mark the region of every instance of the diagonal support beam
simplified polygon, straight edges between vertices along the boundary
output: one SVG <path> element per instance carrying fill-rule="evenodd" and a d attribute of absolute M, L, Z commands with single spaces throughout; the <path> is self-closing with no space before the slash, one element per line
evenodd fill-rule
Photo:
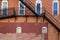
<path fill-rule="evenodd" d="M 32 6 L 29 6 L 26 2 L 25 4 L 24 0 L 20 0 L 27 8 L 37 16 L 41 16 L 37 14 L 31 7 Z M 44 16 L 47 21 L 52 24 L 57 31 L 60 32 L 60 29 L 51 21 L 48 17 Z"/>

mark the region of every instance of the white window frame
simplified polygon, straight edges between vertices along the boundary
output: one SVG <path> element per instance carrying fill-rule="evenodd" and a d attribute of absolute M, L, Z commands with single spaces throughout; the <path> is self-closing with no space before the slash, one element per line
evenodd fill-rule
<path fill-rule="evenodd" d="M 19 12 L 20 8 L 20 4 L 21 2 L 19 0 L 18 7 L 18 15 L 25 15 L 25 4 L 24 7 L 24 14 L 20 14 L 20 10 Z"/>
<path fill-rule="evenodd" d="M 45 33 L 47 33 L 47 27 L 42 27 L 42 31 L 43 35 Z"/>
<path fill-rule="evenodd" d="M 7 1 L 2 1 L 2 4 L 1 9 L 3 10 L 3 6 L 3 2 L 7 2 L 7 10 L 8 8 L 8 1 L 6 0 Z M 2 10 L 1 15 L 3 15 L 3 12 Z M 8 14 L 8 9 L 7 11 L 7 16 Z"/>
<path fill-rule="evenodd" d="M 22 28 L 21 27 L 17 27 L 16 29 L 16 33 L 22 33 Z"/>
<path fill-rule="evenodd" d="M 54 5 L 53 5 L 56 1 L 58 4 L 58 8 L 57 15 L 54 16 L 60 15 L 59 14 L 59 1 L 58 0 L 54 0 L 52 3 L 52 15 L 54 15 Z"/>
<path fill-rule="evenodd" d="M 36 9 L 37 3 L 40 3 L 40 9 L 41 7 L 40 12 L 41 15 L 42 13 L 42 1 L 41 0 L 37 0 L 35 4 L 35 12 L 37 12 L 37 7 Z"/>

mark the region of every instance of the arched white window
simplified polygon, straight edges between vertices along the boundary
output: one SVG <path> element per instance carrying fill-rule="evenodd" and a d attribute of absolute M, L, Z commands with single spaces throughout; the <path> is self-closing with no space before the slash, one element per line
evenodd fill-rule
<path fill-rule="evenodd" d="M 52 14 L 55 15 L 59 15 L 59 1 L 57 0 L 53 0 L 52 7 Z"/>
<path fill-rule="evenodd" d="M 47 27 L 42 27 L 42 33 L 47 33 Z"/>
<path fill-rule="evenodd" d="M 6 15 L 4 16 L 8 15 L 8 9 L 7 11 L 8 7 L 8 1 L 6 0 L 2 0 L 2 3 L 1 10 L 2 8 L 1 15 Z"/>
<path fill-rule="evenodd" d="M 18 15 L 25 15 L 25 5 L 21 2 L 19 0 L 18 7 Z"/>
<path fill-rule="evenodd" d="M 42 15 L 42 1 L 40 0 L 36 0 L 35 11 L 36 13 L 40 15 L 41 13 Z"/>
<path fill-rule="evenodd" d="M 22 28 L 21 27 L 17 27 L 16 29 L 16 33 L 22 33 Z"/>

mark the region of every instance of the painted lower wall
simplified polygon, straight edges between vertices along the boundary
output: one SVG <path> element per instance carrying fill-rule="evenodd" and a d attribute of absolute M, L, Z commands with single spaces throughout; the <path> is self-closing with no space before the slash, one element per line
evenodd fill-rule
<path fill-rule="evenodd" d="M 16 29 L 17 27 L 21 27 L 22 29 L 22 33 L 34 33 L 41 34 L 42 32 L 42 27 L 48 27 L 48 24 L 46 23 L 21 23 L 17 22 L 19 23 L 0 23 L 0 33 L 16 33 Z"/>
<path fill-rule="evenodd" d="M 21 33 L 32 33 L 39 34 L 43 35 L 42 30 L 42 27 L 46 27 L 48 29 L 48 23 L 18 23 L 20 22 L 14 23 L 8 23 L 4 22 L 6 23 L 2 22 L 0 24 L 0 33 L 5 33 L 3 34 L 10 33 L 16 33 L 16 29 L 17 27 L 21 27 L 22 29 L 21 28 Z M 43 38 L 44 36 L 44 40 L 48 40 L 48 31 L 47 29 L 47 33 L 44 33 L 44 34 Z"/>
<path fill-rule="evenodd" d="M 0 20 L 0 25 L 4 27 L 2 24 L 4 24 L 4 23 L 11 23 L 11 25 L 10 24 L 8 24 L 9 27 L 7 27 L 7 24 L 6 25 L 7 28 L 9 28 L 10 27 L 11 30 L 10 31 L 12 30 L 11 28 L 12 28 L 12 25 L 14 27 L 15 26 L 14 30 L 16 30 L 16 28 L 17 26 L 20 26 L 16 24 L 16 26 L 15 26 L 15 23 L 35 23 L 38 24 L 38 23 L 46 23 L 47 22 L 48 23 L 48 40 L 58 40 L 58 33 L 54 27 L 48 22 L 46 20 L 43 22 L 43 18 L 41 17 L 38 18 L 38 21 L 36 20 L 36 17 L 27 17 L 27 22 L 26 22 L 26 17 L 17 17 L 16 21 L 15 18 L 10 18 L 10 19 L 3 19 L 3 20 Z M 30 24 L 29 25 L 25 25 L 29 27 Z M 14 25 L 12 23 L 14 23 Z M 22 24 L 20 24 L 22 26 Z M 14 31 L 15 33 L 16 31 Z M 37 25 L 35 26 L 36 27 Z M 6 29 L 9 30 L 9 29 Z M 37 22 L 39 22 L 37 23 Z M 42 25 L 40 24 L 40 25 Z M 10 26 L 9 26 L 10 25 Z M 33 25 L 32 25 L 33 26 Z M 33 28 L 33 27 L 32 27 Z M 8 31 L 9 32 L 9 31 Z M 12 32 L 13 32 L 13 31 Z M 37 32 L 37 31 L 36 32 Z"/>

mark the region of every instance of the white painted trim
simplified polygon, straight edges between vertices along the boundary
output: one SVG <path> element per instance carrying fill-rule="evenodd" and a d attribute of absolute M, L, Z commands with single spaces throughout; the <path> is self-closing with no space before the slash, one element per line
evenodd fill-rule
<path fill-rule="evenodd" d="M 18 15 L 25 15 L 25 4 L 24 7 L 24 14 L 20 14 L 20 10 L 19 12 L 20 8 L 20 4 L 21 2 L 19 0 L 18 7 Z"/>
<path fill-rule="evenodd" d="M 57 0 L 52 0 L 55 1 L 59 1 Z"/>
<path fill-rule="evenodd" d="M 2 1 L 1 6 L 2 4 L 1 9 L 3 10 L 3 6 L 3 2 L 7 2 L 7 10 L 8 8 L 8 1 Z M 3 11 L 2 11 L 1 10 L 1 15 L 3 15 Z M 7 11 L 7 16 L 8 14 L 8 9 Z"/>
<path fill-rule="evenodd" d="M 40 3 L 41 6 L 39 7 L 41 8 L 40 12 L 42 15 L 42 1 L 36 1 L 35 6 L 35 12 L 37 12 L 37 7 L 36 9 L 37 3 Z"/>
<path fill-rule="evenodd" d="M 42 31 L 43 35 L 45 33 L 47 33 L 47 27 L 42 27 Z"/>
<path fill-rule="evenodd" d="M 55 16 L 59 15 L 59 2 L 57 1 L 53 1 L 52 4 L 52 15 L 54 15 L 54 11 L 53 13 L 54 8 L 53 5 L 54 7 L 53 3 L 57 2 L 58 4 L 58 14 Z"/>
<path fill-rule="evenodd" d="M 22 28 L 21 27 L 17 27 L 16 29 L 16 33 L 22 33 Z"/>

